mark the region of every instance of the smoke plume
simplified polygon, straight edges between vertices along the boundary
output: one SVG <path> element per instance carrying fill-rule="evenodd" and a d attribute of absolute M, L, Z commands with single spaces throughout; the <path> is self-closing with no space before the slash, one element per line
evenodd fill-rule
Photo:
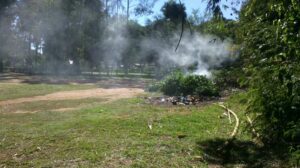
<path fill-rule="evenodd" d="M 221 41 L 216 37 L 209 35 L 203 35 L 196 33 L 191 34 L 186 32 L 182 39 L 179 47 L 177 51 L 175 51 L 175 45 L 179 38 L 179 34 L 174 34 L 171 40 L 167 40 L 151 38 L 145 38 L 141 44 L 144 52 L 156 51 L 154 52 L 158 54 L 158 62 L 162 65 L 174 64 L 176 66 L 187 67 L 195 64 L 196 68 L 193 73 L 199 75 L 204 75 L 209 77 L 211 75 L 210 70 L 212 68 L 218 66 L 223 62 L 228 59 L 229 55 L 229 50 L 230 42 L 225 40 L 226 41 Z M 147 53 L 143 54 L 147 56 Z"/>
<path fill-rule="evenodd" d="M 62 69 L 65 70 L 64 66 L 80 66 L 77 59 L 87 57 L 83 54 L 89 53 L 92 58 L 87 58 L 96 64 L 101 62 L 110 67 L 122 67 L 122 59 L 130 47 L 131 38 L 128 30 L 127 21 L 120 21 L 123 20 L 109 16 L 107 20 L 102 23 L 103 27 L 97 31 L 103 31 L 97 40 L 92 34 L 85 38 L 91 39 L 92 43 L 87 43 L 83 48 L 88 48 L 86 53 L 81 52 L 77 55 L 77 50 L 74 50 L 74 45 L 79 48 L 83 45 L 80 44 L 81 35 L 84 31 L 79 29 L 83 26 L 84 21 L 94 21 L 98 15 L 94 13 L 87 8 L 80 7 L 81 12 L 75 13 L 67 16 L 62 5 L 62 0 L 51 1 L 45 0 L 34 0 L 30 1 L 20 0 L 7 9 L 8 15 L 15 18 L 2 17 L 0 21 L 0 38 L 5 39 L 1 43 L 0 49 L 2 52 L 1 57 L 4 55 L 20 60 L 15 62 L 22 63 L 28 61 L 33 61 L 30 57 L 36 47 L 40 47 L 39 53 L 35 53 L 36 57 L 40 56 L 46 64 L 50 64 L 49 69 L 52 67 L 53 71 L 57 71 L 57 63 L 62 64 Z M 224 61 L 228 59 L 230 53 L 228 49 L 230 45 L 229 41 L 222 41 L 213 36 L 196 33 L 192 34 L 185 32 L 177 52 L 175 52 L 175 47 L 179 39 L 179 33 L 170 38 L 159 38 L 151 36 L 145 36 L 137 41 L 139 47 L 138 58 L 143 59 L 150 55 L 154 55 L 155 62 L 161 66 L 172 67 L 181 67 L 187 69 L 192 65 L 195 67 L 191 73 L 209 76 L 211 68 L 218 66 Z M 78 33 L 70 37 L 64 33 L 68 26 L 74 28 Z M 66 25 L 68 17 L 73 17 L 78 19 Z M 100 21 L 105 20 L 103 16 Z M 79 24 L 75 26 L 69 24 Z M 73 44 L 73 48 L 69 47 Z"/>

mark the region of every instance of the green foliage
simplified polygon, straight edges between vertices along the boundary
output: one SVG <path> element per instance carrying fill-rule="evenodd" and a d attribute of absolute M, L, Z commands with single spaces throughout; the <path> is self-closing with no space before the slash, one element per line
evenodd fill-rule
<path fill-rule="evenodd" d="M 211 12 L 212 13 L 214 18 L 220 20 L 218 19 L 223 19 L 223 14 L 221 8 L 221 0 L 208 0 L 207 10 Z"/>
<path fill-rule="evenodd" d="M 166 78 L 162 83 L 161 90 L 164 94 L 172 96 L 178 95 L 176 96 L 183 94 L 182 91 L 182 85 L 184 78 L 184 74 L 182 72 L 178 71 L 177 71 L 175 72 L 174 72 L 170 75 L 166 77 Z"/>
<path fill-rule="evenodd" d="M 198 26 L 197 28 L 201 33 L 206 34 L 212 34 L 222 39 L 222 40 L 226 39 L 230 39 L 235 40 L 236 36 L 236 33 L 235 33 L 237 26 L 238 28 L 238 24 L 236 21 L 226 20 L 210 20 L 208 21 L 203 23 Z"/>
<path fill-rule="evenodd" d="M 213 96 L 217 96 L 219 95 L 217 87 L 208 79 L 204 76 L 193 75 L 189 75 L 183 76 L 185 75 L 181 72 L 177 71 L 178 72 L 173 73 L 166 78 L 162 83 L 161 86 L 161 90 L 164 94 L 172 96 L 177 96 L 182 95 L 186 96 L 187 95 L 196 95 L 201 97 L 203 96 L 207 97 Z"/>
<path fill-rule="evenodd" d="M 189 75 L 185 77 L 182 83 L 182 89 L 183 95 L 190 95 L 207 96 L 218 96 L 218 91 L 215 85 L 208 79 L 204 76 L 193 75 Z"/>
<path fill-rule="evenodd" d="M 7 15 L 5 13 L 6 9 L 13 3 L 14 3 L 15 0 L 1 0 L 0 3 L 0 16 L 1 24 L 0 31 L 3 31 L 4 27 L 7 29 L 5 30 L 6 32 L 9 26 L 4 26 L 2 25 L 7 24 L 9 23 L 5 23 L 4 20 L 8 20 L 3 18 L 7 18 Z M 4 68 L 4 45 L 1 45 L 0 48 L 0 73 L 3 72 Z M 5 41 L 7 40 L 5 34 L 6 33 L 0 33 L 0 41 Z"/>
<path fill-rule="evenodd" d="M 215 72 L 214 73 L 213 75 L 214 81 L 217 87 L 221 90 L 223 90 L 229 88 L 239 88 L 240 86 L 238 80 L 242 74 L 242 71 L 241 73 L 240 68 L 229 68 L 225 69 L 219 70 Z"/>
<path fill-rule="evenodd" d="M 162 84 L 160 82 L 157 82 L 150 84 L 147 89 L 147 91 L 152 92 L 156 92 L 160 91 L 161 87 Z"/>
<path fill-rule="evenodd" d="M 241 71 L 242 67 L 242 61 L 239 57 L 234 60 L 222 63 L 221 67 L 213 71 L 213 80 L 216 84 L 220 90 L 222 90 L 230 88 L 236 88 L 245 87 L 245 85 L 243 86 L 242 87 L 239 83 L 240 77 L 241 79 L 244 75 L 243 71 Z"/>
<path fill-rule="evenodd" d="M 231 9 L 233 13 L 229 13 L 231 14 L 229 15 L 233 15 L 234 12 L 236 15 L 239 12 L 237 8 L 236 7 L 245 0 L 202 0 L 207 2 L 207 6 L 206 11 L 210 14 L 211 14 L 213 18 L 211 19 L 218 20 L 222 20 L 224 19 L 223 12 L 230 8 Z"/>
<path fill-rule="evenodd" d="M 299 22 L 300 18 L 300 10 L 299 1 L 295 0 L 277 1 L 265 1 L 263 2 L 254 0 L 249 2 L 242 11 L 241 20 L 243 25 L 241 28 L 243 35 L 244 41 L 242 53 L 245 63 L 244 69 L 248 76 L 243 82 L 250 86 L 249 99 L 250 97 L 250 105 L 247 111 L 252 113 L 256 117 L 255 124 L 266 142 L 279 142 L 283 140 L 295 146 L 295 144 L 299 144 L 300 134 L 300 112 L 300 68 L 299 64 L 300 60 L 300 26 Z"/>
<path fill-rule="evenodd" d="M 291 147 L 290 149 L 291 157 L 290 162 L 291 162 L 290 164 L 294 166 L 299 166 L 300 162 L 300 145 L 299 145 L 295 147 Z"/>
<path fill-rule="evenodd" d="M 180 3 L 176 3 L 176 2 L 172 0 L 167 2 L 166 2 L 161 9 L 166 19 L 170 19 L 171 21 L 177 23 L 175 22 L 180 22 L 186 19 L 187 15 L 185 11 L 186 10 L 185 5 Z"/>

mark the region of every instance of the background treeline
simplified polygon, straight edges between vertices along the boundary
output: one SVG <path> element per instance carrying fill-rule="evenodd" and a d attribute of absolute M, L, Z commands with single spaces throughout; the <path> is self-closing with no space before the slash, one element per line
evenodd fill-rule
<path fill-rule="evenodd" d="M 184 5 L 171 1 L 162 6 L 161 13 L 154 21 L 150 21 L 143 27 L 135 21 L 130 19 L 130 14 L 139 15 L 144 15 L 150 13 L 154 2 L 137 1 L 134 8 L 130 7 L 132 1 L 125 3 L 118 0 L 114 1 L 86 0 L 23 0 L 17 1 L 11 0 L 1 1 L 1 17 L 0 36 L 1 42 L 0 53 L 0 71 L 11 71 L 32 74 L 80 74 L 84 72 L 103 74 L 109 75 L 111 72 L 128 74 L 130 72 L 135 72 L 153 74 L 160 76 L 176 68 L 173 63 L 160 65 L 158 51 L 150 49 L 145 52 L 145 48 L 140 47 L 141 41 L 146 38 L 161 39 L 162 43 L 172 44 L 174 51 L 177 44 L 178 38 L 174 39 L 174 34 L 180 34 L 182 23 L 184 23 L 185 31 L 191 32 L 200 32 L 206 34 L 213 34 L 223 39 L 230 38 L 234 38 L 234 25 L 237 21 L 230 21 L 223 18 L 212 20 L 199 17 L 196 10 L 192 16 L 187 16 Z M 218 24 L 217 28 L 214 27 Z"/>

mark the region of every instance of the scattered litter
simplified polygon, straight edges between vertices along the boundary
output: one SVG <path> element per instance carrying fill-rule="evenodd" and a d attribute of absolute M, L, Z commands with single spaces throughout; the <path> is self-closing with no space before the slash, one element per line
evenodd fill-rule
<path fill-rule="evenodd" d="M 151 118 L 148 122 L 148 127 L 151 131 L 152 129 L 153 120 Z"/>
<path fill-rule="evenodd" d="M 194 160 L 197 161 L 205 162 L 204 161 L 206 160 L 201 156 L 194 156 Z"/>
<path fill-rule="evenodd" d="M 150 123 L 148 126 L 151 131 L 152 129 L 152 125 Z"/>
<path fill-rule="evenodd" d="M 195 105 L 200 104 L 204 102 L 210 101 L 217 100 L 220 98 L 218 97 L 205 97 L 193 96 L 189 95 L 187 96 L 173 96 L 169 97 L 165 96 L 159 97 L 145 97 L 145 102 L 150 104 L 159 105 L 179 105 L 183 106 L 188 105 Z"/>

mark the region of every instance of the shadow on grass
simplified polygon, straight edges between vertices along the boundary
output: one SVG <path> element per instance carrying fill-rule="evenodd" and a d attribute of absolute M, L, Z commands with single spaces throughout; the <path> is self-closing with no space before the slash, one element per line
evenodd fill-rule
<path fill-rule="evenodd" d="M 111 76 L 96 75 L 84 74 L 76 76 L 77 75 L 52 75 L 48 74 L 42 75 L 28 75 L 20 73 L 0 73 L 0 82 L 10 81 L 14 81 L 18 83 L 31 84 L 51 84 L 55 85 L 76 84 L 96 84 L 101 88 L 125 88 L 123 87 L 130 88 L 145 88 L 148 84 L 151 78 L 145 74 L 136 75 L 134 74 L 128 74 L 128 76 L 121 76 L 123 75 L 115 76 L 111 75 Z"/>
<path fill-rule="evenodd" d="M 257 145 L 251 141 L 243 141 L 237 140 L 227 141 L 227 139 L 212 139 L 214 140 L 201 141 L 197 142 L 197 150 L 203 151 L 203 157 L 208 164 L 215 164 L 222 165 L 225 167 L 232 167 L 235 165 L 239 165 L 242 167 L 250 168 L 273 167 L 284 167 L 288 165 L 283 163 L 287 157 L 287 153 L 286 148 L 278 146 L 268 147 L 261 147 Z"/>

